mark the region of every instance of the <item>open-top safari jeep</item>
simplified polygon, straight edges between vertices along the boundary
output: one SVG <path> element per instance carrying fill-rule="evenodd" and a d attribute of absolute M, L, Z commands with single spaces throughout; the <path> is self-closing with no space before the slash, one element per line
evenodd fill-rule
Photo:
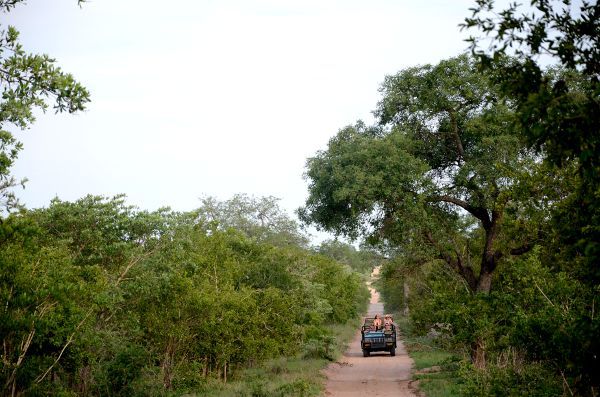
<path fill-rule="evenodd" d="M 374 351 L 388 351 L 391 356 L 395 356 L 396 342 L 396 329 L 394 324 L 391 324 L 377 328 L 373 324 L 374 317 L 366 317 L 363 325 L 361 328 L 361 347 L 363 352 L 363 356 L 366 357 L 370 356 L 370 353 Z"/>

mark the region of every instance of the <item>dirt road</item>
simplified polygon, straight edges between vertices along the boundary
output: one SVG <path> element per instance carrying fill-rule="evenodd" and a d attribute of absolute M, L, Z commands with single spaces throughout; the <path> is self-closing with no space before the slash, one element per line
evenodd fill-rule
<path fill-rule="evenodd" d="M 324 372 L 327 378 L 325 396 L 368 396 L 372 397 L 377 396 L 384 397 L 389 396 L 400 397 L 417 396 L 410 386 L 411 372 L 413 361 L 407 354 L 402 343 L 399 339 L 395 357 L 391 357 L 388 352 L 373 352 L 370 357 L 363 357 L 360 345 L 361 335 L 359 330 L 344 355 L 338 362 L 330 364 Z M 383 314 L 383 304 L 379 302 L 379 294 L 371 288 L 371 300 L 367 314 L 372 317 L 376 313 Z M 378 273 L 376 268 L 372 276 L 376 277 Z"/>

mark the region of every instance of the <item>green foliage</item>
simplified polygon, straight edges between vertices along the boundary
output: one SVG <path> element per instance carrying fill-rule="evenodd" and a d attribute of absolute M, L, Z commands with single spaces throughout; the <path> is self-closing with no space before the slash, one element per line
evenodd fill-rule
<path fill-rule="evenodd" d="M 448 283 L 448 276 L 436 266 L 422 267 L 419 273 L 403 273 L 401 266 L 390 264 L 397 272 L 383 271 L 382 279 L 391 279 L 381 284 L 384 288 L 398 288 L 393 277 L 398 274 L 411 285 L 410 306 L 411 327 L 402 329 L 410 335 L 419 335 L 435 341 L 435 346 L 466 352 L 476 343 L 485 353 L 484 367 L 467 366 L 461 375 L 469 386 L 465 395 L 503 395 L 500 391 L 505 384 L 511 384 L 513 396 L 521 388 L 532 395 L 550 395 L 559 388 L 568 388 L 584 396 L 598 369 L 595 357 L 599 349 L 597 336 L 599 320 L 592 315 L 596 292 L 588 290 L 583 283 L 563 272 L 556 273 L 540 262 L 540 250 L 536 249 L 529 257 L 513 260 L 497 273 L 495 287 L 489 295 L 471 295 L 458 278 Z M 430 344 L 414 339 L 415 346 Z M 534 376 L 541 374 L 536 382 Z M 483 391 L 474 393 L 478 387 Z M 565 379 L 556 383 L 554 379 Z"/>
<path fill-rule="evenodd" d="M 331 334 L 324 329 L 312 327 L 312 329 L 308 329 L 306 334 L 307 342 L 304 348 L 304 358 L 310 358 L 325 359 L 331 361 L 333 360 L 333 348 L 334 340 Z"/>
<path fill-rule="evenodd" d="M 597 137 L 598 103 L 597 77 L 587 69 L 597 50 L 574 55 L 576 66 L 564 60 L 564 68 L 540 69 L 530 56 L 525 62 L 502 55 L 508 47 L 498 48 L 496 56 L 487 58 L 487 73 L 481 74 L 481 52 L 473 58 L 464 55 L 432 65 L 416 66 L 387 77 L 381 87 L 382 98 L 375 113 L 379 118 L 378 126 L 368 127 L 361 123 L 341 129 L 325 149 L 308 160 L 306 175 L 309 182 L 309 197 L 299 213 L 302 220 L 339 234 L 364 237 L 390 258 L 383 268 L 379 286 L 388 309 L 410 311 L 411 321 L 421 335 L 434 335 L 438 344 L 468 353 L 476 371 L 489 370 L 490 381 L 529 382 L 537 367 L 544 376 L 559 378 L 561 388 L 583 395 L 597 395 L 599 320 L 593 315 L 597 299 L 598 195 Z M 579 26 L 569 25 L 576 16 L 562 18 L 560 13 L 547 12 L 548 2 L 532 2 L 545 19 L 556 22 L 557 32 L 579 46 L 586 37 L 578 28 L 598 24 L 587 20 L 598 8 L 584 3 Z M 514 13 L 496 15 L 507 24 L 494 25 L 485 20 L 469 21 L 487 32 L 498 30 L 498 42 L 532 45 L 528 40 L 515 39 L 514 33 L 530 34 L 528 16 L 517 20 Z M 555 383 L 540 381 L 538 385 L 521 385 L 534 394 L 554 389 Z M 511 354 L 521 363 L 517 367 L 497 364 Z M 478 1 L 475 13 L 492 10 L 492 2 Z M 565 33 L 563 26 L 575 29 Z"/>
<path fill-rule="evenodd" d="M 417 376 L 419 383 L 419 390 L 423 392 L 428 397 L 456 397 L 468 394 L 462 394 L 462 390 L 461 385 L 453 372 L 441 372 L 439 373 L 435 373 Z"/>
<path fill-rule="evenodd" d="M 276 391 L 276 393 L 282 396 L 291 396 L 304 397 L 310 395 L 311 386 L 308 381 L 301 379 L 303 380 L 298 380 L 292 383 L 285 384 L 279 387 Z"/>
<path fill-rule="evenodd" d="M 283 247 L 288 246 L 296 246 L 307 247 L 308 239 L 306 235 L 300 231 L 299 226 L 295 220 L 291 218 L 280 208 L 278 203 L 279 199 L 272 196 L 257 198 L 242 194 L 238 194 L 227 201 L 219 201 L 212 197 L 202 198 L 202 205 L 195 212 L 199 222 L 207 227 L 214 224 L 221 230 L 232 228 L 242 232 L 248 237 L 256 241 Z"/>
<path fill-rule="evenodd" d="M 461 378 L 459 377 L 458 370 L 462 355 L 440 347 L 439 339 L 431 336 L 420 336 L 416 334 L 413 325 L 406 316 L 396 316 L 396 320 L 403 336 L 403 342 L 410 356 L 414 361 L 415 370 L 414 377 L 418 382 L 418 390 L 429 397 L 448 397 L 461 396 Z"/>
<path fill-rule="evenodd" d="M 485 397 L 496 396 L 501 397 L 508 396 L 512 397 L 523 396 L 548 397 L 565 395 L 562 383 L 548 368 L 538 364 L 529 364 L 525 366 L 516 366 L 512 365 L 502 366 L 491 366 L 484 370 L 477 370 L 465 363 L 461 369 L 460 374 L 463 381 L 462 390 L 463 395 Z"/>
<path fill-rule="evenodd" d="M 104 381 L 109 390 L 114 390 L 116 394 L 127 395 L 132 395 L 135 391 L 133 382 L 141 376 L 141 372 L 150 357 L 142 347 L 138 345 L 123 346 L 123 349 L 118 350 L 113 360 L 109 361 L 103 371 L 106 377 Z"/>
<path fill-rule="evenodd" d="M 355 271 L 365 274 L 370 274 L 374 268 L 382 261 L 382 257 L 375 251 L 366 246 L 361 246 L 359 251 L 353 246 L 335 239 L 323 241 L 315 250 L 320 254 L 329 257 L 340 263 L 346 264 Z"/>
<path fill-rule="evenodd" d="M 400 133 L 381 137 L 379 129 L 369 128 L 360 122 L 353 126 L 349 126 L 341 130 L 330 142 L 327 150 L 308 160 L 306 176 L 309 181 L 310 194 L 305 207 L 299 210 L 300 218 L 306 222 L 313 223 L 326 230 L 347 235 L 354 238 L 371 228 L 378 230 L 383 224 L 382 214 L 375 213 L 378 206 L 386 200 L 401 205 L 412 201 L 410 192 L 419 188 L 421 184 L 417 178 L 426 171 L 425 165 L 417 159 L 412 158 L 405 147 L 406 140 Z"/>
<path fill-rule="evenodd" d="M 449 363 L 455 363 L 458 357 L 453 354 L 438 348 L 423 349 L 422 345 L 415 349 L 415 345 L 410 345 L 410 355 L 415 362 L 415 368 L 418 370 L 430 368 L 436 366 L 440 366 L 446 365 Z"/>
<path fill-rule="evenodd" d="M 405 307 L 407 307 L 408 302 L 405 301 L 404 290 L 407 279 L 402 267 L 395 261 L 385 261 L 380 269 L 379 277 L 375 282 L 375 286 L 380 293 L 380 297 L 385 307 L 387 312 L 402 312 Z"/>
<path fill-rule="evenodd" d="M 10 170 L 23 146 L 10 130 L 11 128 L 26 129 L 35 121 L 34 109 L 45 111 L 51 103 L 55 112 L 67 112 L 72 113 L 84 110 L 89 98 L 89 92 L 69 74 L 64 72 L 55 64 L 55 60 L 47 55 L 28 54 L 18 41 L 19 33 L 14 27 L 9 26 L 0 31 L 0 88 L 2 95 L 0 102 L 0 203 L 7 211 L 19 207 L 18 201 L 11 189 L 17 185 L 17 181 L 10 175 Z M 8 12 L 23 0 L 5 0 L 0 3 L 0 9 L 4 12 Z M 25 180 L 19 182 L 24 185 Z"/>
<path fill-rule="evenodd" d="M 600 278 L 600 200 L 600 144 L 598 132 L 600 128 L 599 82 L 600 54 L 598 50 L 600 6 L 595 2 L 567 2 L 531 1 L 529 7 L 514 3 L 501 11 L 490 1 L 478 1 L 463 26 L 484 33 L 486 37 L 471 37 L 471 49 L 480 61 L 483 70 L 494 74 L 504 96 L 514 103 L 520 132 L 530 148 L 537 150 L 541 158 L 559 170 L 571 170 L 570 185 L 550 214 L 551 228 L 543 246 L 548 265 L 557 272 L 554 282 L 539 286 L 552 303 L 518 323 L 519 340 L 532 360 L 552 357 L 561 374 L 570 372 L 573 380 L 572 392 L 584 395 L 598 394 L 600 364 L 597 341 L 600 331 L 593 315 Z M 559 66 L 547 71 L 540 61 L 540 56 Z M 503 63 L 502 58 L 514 51 L 518 60 Z"/>
<path fill-rule="evenodd" d="M 505 258 L 523 253 L 530 249 L 547 221 L 544 217 L 556 193 L 542 190 L 544 170 L 533 153 L 526 150 L 515 129 L 514 116 L 510 107 L 499 99 L 498 87 L 479 73 L 473 60 L 464 55 L 435 64 L 406 69 L 385 79 L 381 89 L 383 96 L 376 112 L 380 119 L 380 126 L 368 127 L 361 123 L 341 129 L 329 142 L 328 149 L 308 160 L 306 176 L 309 181 L 309 197 L 299 213 L 304 222 L 313 223 L 327 230 L 353 237 L 360 235 L 394 252 L 400 250 L 404 259 L 417 266 L 431 259 L 442 259 L 464 280 L 471 291 L 487 293 L 491 287 L 492 274 Z M 510 238 L 517 233 L 521 241 L 515 242 Z"/>
<path fill-rule="evenodd" d="M 294 357 L 280 357 L 264 361 L 258 366 L 249 367 L 236 372 L 233 377 L 226 383 L 213 384 L 209 383 L 205 389 L 196 391 L 197 395 L 209 395 L 217 397 L 230 397 L 259 395 L 264 396 L 284 396 L 291 395 L 318 396 L 322 394 L 322 369 L 329 364 L 332 357 L 339 358 L 346 349 L 349 341 L 355 336 L 356 330 L 360 323 L 360 319 L 356 319 L 345 324 L 327 324 L 321 332 L 327 334 L 333 342 L 327 358 L 311 358 L 306 356 L 306 352 Z"/>
<path fill-rule="evenodd" d="M 470 37 L 471 47 L 485 71 L 492 71 L 500 85 L 505 96 L 515 104 L 520 133 L 532 148 L 536 148 L 546 160 L 558 166 L 577 167 L 581 177 L 567 199 L 554 213 L 554 227 L 558 244 L 552 251 L 560 253 L 560 261 L 567 262 L 580 279 L 592 286 L 600 282 L 600 207 L 598 198 L 600 194 L 600 106 L 600 82 L 598 75 L 600 70 L 599 33 L 600 7 L 595 1 L 570 2 L 534 1 L 526 8 L 516 3 L 510 5 L 504 10 L 499 10 L 492 1 L 477 1 L 471 17 L 465 19 L 464 28 L 475 29 L 485 34 L 485 37 Z M 540 55 L 562 67 L 558 72 L 546 73 L 539 59 Z M 498 62 L 511 51 L 516 52 L 518 61 Z"/>
<path fill-rule="evenodd" d="M 191 391 L 203 389 L 212 379 L 225 380 L 241 368 L 278 356 L 302 354 L 318 357 L 333 357 L 336 342 L 327 327 L 357 317 L 368 296 L 361 276 L 333 260 L 293 245 L 281 247 L 259 242 L 232 228 L 223 229 L 198 222 L 198 212 L 176 213 L 166 209 L 149 212 L 127 205 L 123 196 L 110 198 L 88 196 L 75 202 L 67 202 L 55 199 L 48 208 L 22 212 L 5 218 L 3 224 L 4 236 L 0 251 L 0 297 L 5 308 L 0 315 L 0 333 L 5 352 L 0 377 L 3 393 L 54 394 L 59 391 L 89 395 L 162 395 L 169 391 Z M 305 383 L 298 381 L 280 389 L 301 395 L 307 391 Z"/>

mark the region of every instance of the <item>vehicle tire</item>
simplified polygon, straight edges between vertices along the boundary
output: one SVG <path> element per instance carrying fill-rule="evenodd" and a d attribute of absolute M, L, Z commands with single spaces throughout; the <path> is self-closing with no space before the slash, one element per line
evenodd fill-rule
<path fill-rule="evenodd" d="M 389 352 L 390 352 L 390 356 L 392 356 L 392 357 L 396 355 L 395 348 L 391 348 Z"/>
<path fill-rule="evenodd" d="M 363 357 L 369 357 L 370 355 L 370 351 L 365 349 L 363 349 Z"/>

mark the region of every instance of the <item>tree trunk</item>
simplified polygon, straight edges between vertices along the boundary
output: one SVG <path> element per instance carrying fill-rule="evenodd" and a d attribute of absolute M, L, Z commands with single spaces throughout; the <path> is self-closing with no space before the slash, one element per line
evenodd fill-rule
<path fill-rule="evenodd" d="M 175 347 L 175 343 L 173 339 L 170 339 L 165 350 L 164 358 L 162 363 L 163 377 L 163 384 L 166 390 L 170 390 L 172 387 L 172 370 L 174 359 Z"/>
<path fill-rule="evenodd" d="M 486 354 L 485 346 L 483 342 L 482 338 L 478 338 L 475 342 L 472 343 L 471 354 L 471 360 L 476 369 L 481 369 L 485 368 L 486 364 L 486 357 L 485 352 Z"/>
<path fill-rule="evenodd" d="M 403 312 L 404 316 L 408 316 L 409 314 L 408 297 L 409 299 L 409 287 L 408 283 L 404 282 L 403 285 L 403 295 L 404 299 L 403 306 Z"/>
<path fill-rule="evenodd" d="M 477 293 L 481 293 L 488 294 L 491 290 L 492 276 L 492 272 L 486 269 L 482 269 L 481 273 L 480 273 L 477 285 L 476 292 Z"/>
<path fill-rule="evenodd" d="M 501 212 L 494 210 L 492 213 L 492 217 L 490 225 L 484 230 L 486 231 L 485 236 L 486 239 L 481 261 L 481 270 L 477 282 L 476 293 L 481 293 L 488 294 L 491 290 L 492 276 L 497 264 L 498 260 L 502 257 L 501 253 L 494 250 L 494 244 L 498 233 L 499 223 L 501 219 Z"/>
<path fill-rule="evenodd" d="M 91 365 L 85 365 L 78 370 L 79 383 L 78 383 L 76 388 L 79 395 L 88 395 L 89 385 L 91 381 Z"/>

